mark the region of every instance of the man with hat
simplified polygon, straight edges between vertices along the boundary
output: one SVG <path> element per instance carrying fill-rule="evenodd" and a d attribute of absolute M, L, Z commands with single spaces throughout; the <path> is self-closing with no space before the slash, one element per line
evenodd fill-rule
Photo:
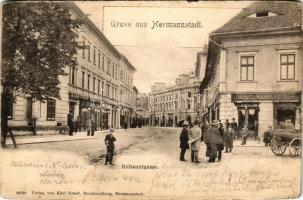
<path fill-rule="evenodd" d="M 199 122 L 200 121 L 196 120 L 194 122 L 194 127 L 191 128 L 189 134 L 189 139 L 188 143 L 190 144 L 191 154 L 191 162 L 199 163 L 198 156 L 199 151 L 201 146 L 201 138 L 202 134 L 201 129 L 199 126 L 198 128 Z"/>
<path fill-rule="evenodd" d="M 220 135 L 218 128 L 220 124 L 219 122 L 215 120 L 211 123 L 211 127 L 208 128 L 210 129 L 206 132 L 207 134 L 205 137 L 204 142 L 206 143 L 207 147 L 207 154 L 209 158 L 208 162 L 215 162 L 215 160 L 217 156 L 217 150 L 218 144 L 223 143 L 223 141 Z"/>
<path fill-rule="evenodd" d="M 181 150 L 180 155 L 180 161 L 187 161 L 184 158 L 184 156 L 186 152 L 187 149 L 189 149 L 188 139 L 189 140 L 188 134 L 188 130 L 189 124 L 186 120 L 183 124 L 183 128 L 182 130 L 179 138 L 180 142 L 180 146 Z"/>
<path fill-rule="evenodd" d="M 105 140 L 105 144 L 107 147 L 107 152 L 106 157 L 105 164 L 106 166 L 109 162 L 110 165 L 115 165 L 112 162 L 114 155 L 115 146 L 114 143 L 116 140 L 116 139 L 113 135 L 114 130 L 112 129 L 111 128 L 109 134 L 106 135 Z"/>

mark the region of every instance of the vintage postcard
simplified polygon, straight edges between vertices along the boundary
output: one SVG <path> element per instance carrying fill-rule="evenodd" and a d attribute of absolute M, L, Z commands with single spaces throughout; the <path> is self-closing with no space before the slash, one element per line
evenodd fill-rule
<path fill-rule="evenodd" d="M 303 30 L 303 8 L 301 2 L 291 1 L 120 1 L 36 1 L 20 2 L 8 1 L 1 4 L 1 147 L 0 152 L 0 196 L 4 199 L 187 199 L 289 199 L 300 198 L 301 192 L 302 110 Z"/>

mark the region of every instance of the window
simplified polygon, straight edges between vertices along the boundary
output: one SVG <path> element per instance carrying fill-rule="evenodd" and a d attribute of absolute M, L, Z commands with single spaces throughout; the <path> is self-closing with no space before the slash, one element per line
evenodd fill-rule
<path fill-rule="evenodd" d="M 260 13 L 256 13 L 256 17 L 261 17 L 268 16 L 268 12 L 258 12 Z"/>
<path fill-rule="evenodd" d="M 99 51 L 98 56 L 98 68 L 100 68 L 101 64 L 101 55 Z"/>
<path fill-rule="evenodd" d="M 85 41 L 83 41 L 83 48 L 82 53 L 82 57 L 85 58 L 85 49 L 86 49 L 85 45 Z"/>
<path fill-rule="evenodd" d="M 253 81 L 254 79 L 254 56 L 241 56 L 240 59 L 240 80 L 243 81 Z"/>
<path fill-rule="evenodd" d="M 110 64 L 111 66 L 111 61 L 109 59 L 107 62 L 107 68 L 106 72 L 109 76 L 110 74 L 110 66 L 111 68 Z"/>
<path fill-rule="evenodd" d="M 105 71 L 105 57 L 102 53 L 102 71 Z"/>
<path fill-rule="evenodd" d="M 95 92 L 95 83 L 96 79 L 97 78 L 93 77 L 93 92 Z"/>
<path fill-rule="evenodd" d="M 100 94 L 100 80 L 98 80 L 98 94 Z"/>
<path fill-rule="evenodd" d="M 102 90 L 101 93 L 102 91 L 102 96 L 104 96 L 104 82 L 102 82 Z"/>
<path fill-rule="evenodd" d="M 277 16 L 282 14 L 280 14 L 266 11 L 261 11 L 263 12 L 258 12 L 250 15 L 246 17 L 249 18 L 255 18 L 268 17 L 272 17 Z"/>
<path fill-rule="evenodd" d="M 112 98 L 114 99 L 115 94 L 114 96 L 114 90 L 115 92 L 114 86 L 112 86 L 111 97 Z"/>
<path fill-rule="evenodd" d="M 89 92 L 90 88 L 90 75 L 88 73 L 87 78 L 87 89 Z"/>
<path fill-rule="evenodd" d="M 96 49 L 94 47 L 93 54 L 93 64 L 96 65 Z"/>
<path fill-rule="evenodd" d="M 295 54 L 281 54 L 280 57 L 280 79 L 283 80 L 294 80 L 295 78 Z"/>
<path fill-rule="evenodd" d="M 85 72 L 82 72 L 82 87 L 84 90 L 85 84 Z"/>
<path fill-rule="evenodd" d="M 178 101 L 175 101 L 175 110 L 179 109 L 178 108 Z"/>
<path fill-rule="evenodd" d="M 191 92 L 188 92 L 188 97 L 191 97 Z"/>
<path fill-rule="evenodd" d="M 115 66 L 113 64 L 112 69 L 112 77 L 115 77 Z"/>
<path fill-rule="evenodd" d="M 76 68 L 75 67 L 71 67 L 70 70 L 70 82 L 73 86 L 75 84 L 76 74 Z"/>
<path fill-rule="evenodd" d="M 106 92 L 105 94 L 108 98 L 110 93 L 110 88 L 109 84 L 106 84 Z"/>
<path fill-rule="evenodd" d="M 55 107 L 56 101 L 53 99 L 48 99 L 47 102 L 47 121 L 54 121 L 55 119 Z"/>
<path fill-rule="evenodd" d="M 91 62 L 90 56 L 91 52 L 91 47 L 89 43 L 88 48 L 88 61 Z"/>

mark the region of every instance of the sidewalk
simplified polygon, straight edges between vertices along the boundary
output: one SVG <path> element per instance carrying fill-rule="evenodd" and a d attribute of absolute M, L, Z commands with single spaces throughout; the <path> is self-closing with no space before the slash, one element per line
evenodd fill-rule
<path fill-rule="evenodd" d="M 31 144 L 40 143 L 45 143 L 58 142 L 67 141 L 82 140 L 86 140 L 95 139 L 100 136 L 104 135 L 110 131 L 108 130 L 103 130 L 101 131 L 95 131 L 95 136 L 87 136 L 87 132 L 78 132 L 72 136 L 60 134 L 42 135 L 37 135 L 15 136 L 15 138 L 17 145 Z M 6 143 L 8 147 L 13 145 L 13 143 L 9 135 L 8 134 L 6 141 Z M 126 130 L 123 129 L 115 129 L 115 133 L 118 133 Z M 126 129 L 131 131 L 133 129 Z"/>

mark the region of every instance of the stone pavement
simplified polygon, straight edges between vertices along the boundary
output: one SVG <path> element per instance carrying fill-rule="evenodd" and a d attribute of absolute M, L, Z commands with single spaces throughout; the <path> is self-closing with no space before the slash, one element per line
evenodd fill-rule
<path fill-rule="evenodd" d="M 87 136 L 87 132 L 78 132 L 72 136 L 60 134 L 42 135 L 32 136 L 34 135 L 19 136 L 15 136 L 16 141 L 18 146 L 19 145 L 30 144 L 42 143 L 61 142 L 65 141 L 84 140 L 88 140 L 95 139 L 98 137 L 102 137 L 106 135 L 109 131 L 110 130 L 105 130 L 101 131 L 97 131 L 95 132 L 95 136 Z M 131 136 L 138 136 L 138 133 L 134 135 L 134 132 L 141 132 L 146 129 L 151 128 L 157 130 L 161 130 L 165 129 L 170 130 L 176 130 L 176 134 L 179 134 L 179 130 L 181 130 L 181 128 L 173 127 L 145 127 L 141 128 L 130 128 L 125 131 L 124 129 L 115 129 L 115 136 L 117 133 L 119 137 L 119 141 L 121 139 L 124 141 L 126 138 L 123 137 L 124 136 L 129 136 L 129 133 L 132 133 Z M 253 138 L 248 138 L 246 145 L 241 145 L 241 139 L 238 139 L 234 140 L 234 147 L 263 147 L 264 143 L 263 142 L 258 140 L 254 140 Z M 13 144 L 11 139 L 8 135 L 7 140 L 7 145 L 8 147 L 13 146 Z M 122 138 L 119 136 L 122 135 L 122 137 Z"/>

